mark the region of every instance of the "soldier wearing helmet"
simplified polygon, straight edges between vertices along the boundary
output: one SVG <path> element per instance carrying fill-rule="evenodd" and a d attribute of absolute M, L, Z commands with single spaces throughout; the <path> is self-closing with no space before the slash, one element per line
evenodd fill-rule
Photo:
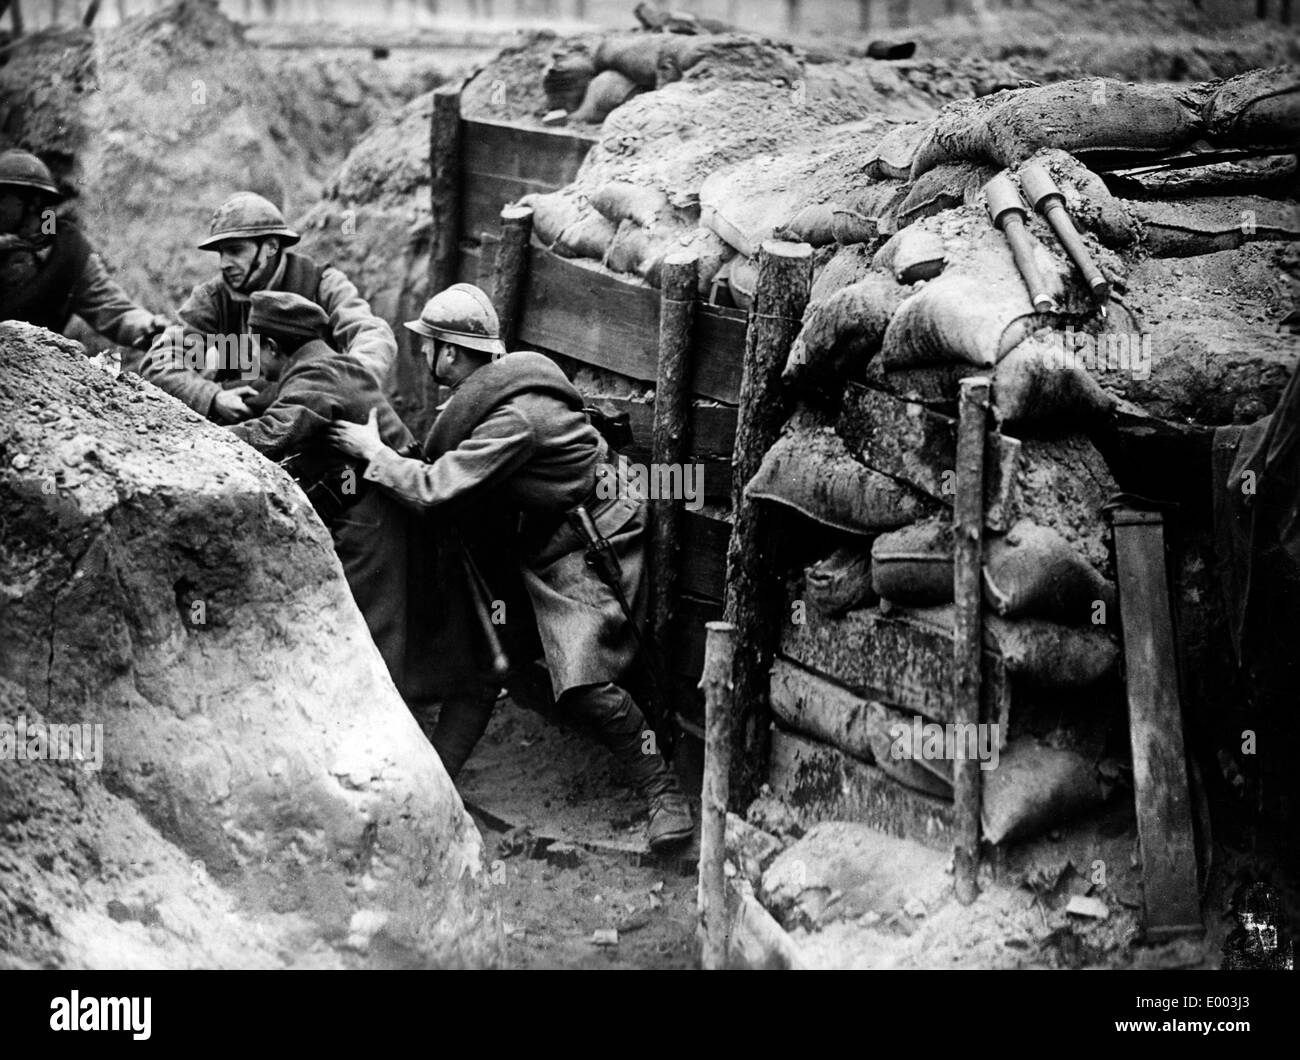
<path fill-rule="evenodd" d="M 144 377 L 209 418 L 226 425 L 247 419 L 257 412 L 258 382 L 244 379 L 232 367 L 193 356 L 194 349 L 208 351 L 225 337 L 247 334 L 251 295 L 259 290 L 293 293 L 318 305 L 327 315 L 329 337 L 336 348 L 349 353 L 383 385 L 396 354 L 396 342 L 389 326 L 376 316 L 341 269 L 288 249 L 299 242 L 299 234 L 288 226 L 279 208 L 253 192 L 238 192 L 217 208 L 211 219 L 208 234 L 197 247 L 219 254 L 219 275 L 195 287 L 178 313 L 183 323 L 168 329 L 154 344 L 141 370 Z"/>
<path fill-rule="evenodd" d="M 53 210 L 62 197 L 48 168 L 35 155 L 17 149 L 0 152 L 0 319 L 25 321 L 62 333 L 75 313 L 92 328 L 117 344 L 144 349 L 168 322 L 134 302 L 110 277 L 101 258 L 76 225 Z"/>
<path fill-rule="evenodd" d="M 532 613 L 525 624 L 540 639 L 558 706 L 591 722 L 649 804 L 648 840 L 653 849 L 690 838 L 693 828 L 690 809 L 639 708 L 624 686 L 637 656 L 637 639 L 615 591 L 587 567 L 584 542 L 570 523 L 570 514 L 583 508 L 619 559 L 618 587 L 633 610 L 643 610 L 645 503 L 625 490 L 598 490 L 602 470 L 610 471 L 608 446 L 586 417 L 581 396 L 551 359 L 534 352 L 505 353 L 492 303 L 478 287 L 458 283 L 432 298 L 407 328 L 421 336 L 423 352 L 437 381 L 454 389 L 426 441 L 424 461 L 402 456 L 385 444 L 373 418 L 368 424 L 336 423 L 328 434 L 341 451 L 368 461 L 363 477 L 412 507 L 433 515 L 442 545 L 467 553 L 470 581 L 479 569 L 495 600 L 510 600 L 509 575 L 521 580 Z M 480 670 L 445 695 L 431 739 L 454 779 L 486 727 L 501 683 Z M 518 637 L 524 621 L 508 602 L 503 626 Z M 470 655 L 438 640 L 439 656 L 445 659 Z M 456 607 L 444 584 L 439 606 Z M 442 562 L 439 569 L 456 585 L 455 572 Z M 514 655 L 513 664 L 530 661 L 531 656 Z"/>

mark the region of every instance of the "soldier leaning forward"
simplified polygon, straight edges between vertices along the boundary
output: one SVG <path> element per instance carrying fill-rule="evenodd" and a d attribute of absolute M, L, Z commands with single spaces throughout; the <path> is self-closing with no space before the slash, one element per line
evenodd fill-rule
<path fill-rule="evenodd" d="M 372 373 L 356 357 L 338 352 L 328 343 L 329 319 L 322 308 L 300 295 L 260 290 L 251 296 L 248 328 L 257 336 L 262 371 L 269 382 L 269 404 L 260 415 L 231 426 L 231 432 L 272 460 L 281 462 L 299 484 L 330 531 L 351 592 L 397 687 L 404 692 L 427 655 L 422 642 L 414 658 L 408 654 L 408 549 L 413 516 L 382 490 L 366 484 L 355 461 L 344 458 L 325 440 L 325 431 L 334 420 L 364 421 L 373 412 L 385 445 L 397 452 L 416 454 L 419 450 L 409 432 L 380 391 Z"/>
<path fill-rule="evenodd" d="M 197 247 L 219 253 L 220 275 L 195 287 L 179 311 L 183 326 L 172 326 L 156 340 L 140 371 L 145 378 L 209 418 L 224 425 L 250 418 L 265 404 L 257 397 L 265 381 L 245 377 L 241 365 L 215 363 L 193 356 L 196 347 L 205 354 L 211 346 L 235 336 L 247 334 L 251 295 L 259 290 L 294 293 L 318 305 L 327 314 L 329 334 L 335 347 L 350 354 L 383 385 L 396 355 L 396 343 L 390 327 L 374 313 L 345 274 L 337 268 L 288 249 L 301 239 L 271 202 L 251 192 L 239 192 L 215 210 L 207 236 Z"/>
<path fill-rule="evenodd" d="M 480 542 L 500 539 L 503 522 L 517 512 L 522 573 L 558 706 L 592 722 L 649 804 L 648 840 L 653 848 L 689 838 L 693 828 L 689 807 L 649 731 L 643 713 L 622 684 L 637 654 L 634 633 L 613 591 L 586 565 L 584 540 L 569 522 L 568 515 L 583 506 L 620 559 L 624 598 L 643 610 L 645 503 L 625 496 L 597 499 L 597 473 L 609 450 L 585 414 L 581 397 L 554 362 L 535 352 L 504 353 L 496 314 L 484 292 L 471 285 L 457 284 L 428 301 L 419 320 L 406 325 L 419 335 L 434 378 L 454 389 L 425 443 L 425 462 L 393 452 L 373 425 L 337 424 L 329 434 L 342 451 L 368 460 L 365 477 L 413 507 L 446 517 L 458 530 L 463 544 L 489 566 L 492 559 Z M 446 699 L 431 739 L 454 778 L 486 727 L 500 682 L 487 679 Z"/>
<path fill-rule="evenodd" d="M 119 345 L 145 348 L 167 325 L 167 320 L 138 305 L 110 277 L 100 257 L 76 224 L 51 212 L 62 197 L 49 170 L 35 155 L 17 149 L 0 153 L 0 320 L 20 320 L 62 333 L 75 313 L 93 329 Z"/>

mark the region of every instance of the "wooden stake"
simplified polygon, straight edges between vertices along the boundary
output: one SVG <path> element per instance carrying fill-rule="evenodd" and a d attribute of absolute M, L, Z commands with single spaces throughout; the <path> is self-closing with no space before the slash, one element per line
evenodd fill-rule
<path fill-rule="evenodd" d="M 768 675 L 780 626 L 783 596 L 770 561 L 770 526 L 761 507 L 744 496 L 744 490 L 788 417 L 789 403 L 780 378 L 792 343 L 799 329 L 811 286 L 812 249 L 808 244 L 770 241 L 760 246 L 758 278 L 747 330 L 733 458 L 732 527 L 727 560 L 725 616 L 737 629 L 732 769 L 731 786 L 739 804 L 753 800 L 765 778 L 770 719 Z"/>
<path fill-rule="evenodd" d="M 432 227 L 429 272 L 429 296 L 434 295 L 456 282 L 459 242 L 461 145 L 460 84 L 442 86 L 434 90 L 430 138 Z"/>
<path fill-rule="evenodd" d="M 725 833 L 728 802 L 734 689 L 733 682 L 735 628 L 728 622 L 708 622 L 706 626 L 706 643 L 703 670 L 699 686 L 705 695 L 705 750 L 701 810 L 700 876 L 698 897 L 702 966 L 706 970 L 726 968 L 728 932 L 725 871 Z"/>
<path fill-rule="evenodd" d="M 689 359 L 698 275 L 698 256 L 686 252 L 667 255 L 662 267 L 657 371 L 651 460 L 660 468 L 679 466 L 685 482 L 686 439 L 689 413 Z M 682 498 L 658 498 L 651 501 L 652 534 L 651 573 L 651 608 L 653 636 L 662 654 L 672 641 L 671 632 L 676 593 Z M 673 673 L 669 660 L 663 660 Z"/>
<path fill-rule="evenodd" d="M 985 439 L 990 385 L 988 377 L 974 376 L 960 381 L 954 517 L 954 723 L 959 726 L 980 724 L 981 663 L 982 661 L 981 584 Z M 955 825 L 954 862 L 955 889 L 958 901 L 967 906 L 978 896 L 977 872 L 979 851 L 981 779 L 980 763 L 958 752 L 953 763 Z M 959 735 L 970 730 L 959 728 L 956 745 L 963 750 L 972 745 Z"/>
<path fill-rule="evenodd" d="M 492 283 L 493 300 L 498 313 L 502 338 L 508 350 L 512 347 L 516 338 L 526 280 L 530 241 L 533 222 L 533 211 L 530 207 L 508 206 L 501 211 L 500 241 L 496 249 Z"/>

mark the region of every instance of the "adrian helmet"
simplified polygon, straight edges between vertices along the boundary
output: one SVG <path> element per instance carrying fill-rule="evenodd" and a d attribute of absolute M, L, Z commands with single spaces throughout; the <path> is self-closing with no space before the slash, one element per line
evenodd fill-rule
<path fill-rule="evenodd" d="M 280 210 L 266 198 L 251 192 L 239 192 L 229 198 L 217 208 L 212 217 L 208 236 L 198 244 L 198 248 L 204 250 L 214 249 L 222 242 L 235 239 L 256 239 L 269 236 L 278 236 L 286 246 L 299 242 L 299 234 L 288 227 Z"/>
<path fill-rule="evenodd" d="M 457 283 L 429 299 L 426 303 L 418 320 L 405 322 L 405 327 L 422 336 L 491 354 L 498 357 L 505 354 L 506 348 L 500 337 L 500 328 L 498 316 L 488 296 L 479 288 L 471 284 Z"/>

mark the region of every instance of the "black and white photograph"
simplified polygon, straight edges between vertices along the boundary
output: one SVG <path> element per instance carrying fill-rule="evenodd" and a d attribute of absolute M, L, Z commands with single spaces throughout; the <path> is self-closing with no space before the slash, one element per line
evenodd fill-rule
<path fill-rule="evenodd" d="M 1282 1028 L 1300 934 L 1300 3 L 1257 0 L 0 0 L 0 983 L 7 1024 L 36 1042 L 202 1044 L 205 1015 L 292 998 L 321 1012 L 400 1002 L 411 1030 L 452 1017 L 509 1032 L 511 994 L 554 995 L 549 1018 L 581 1030 L 587 1009 L 635 1010 L 655 1030 L 788 1025 L 830 1031 L 857 1011 L 904 1014 L 925 995 L 964 997 L 934 1031 L 1023 1005 L 1023 1021 L 1092 1044 L 1163 1033 L 1216 1039 Z M 570 973 L 653 972 L 584 1007 Z M 858 977 L 741 978 L 743 971 L 867 973 Z"/>

